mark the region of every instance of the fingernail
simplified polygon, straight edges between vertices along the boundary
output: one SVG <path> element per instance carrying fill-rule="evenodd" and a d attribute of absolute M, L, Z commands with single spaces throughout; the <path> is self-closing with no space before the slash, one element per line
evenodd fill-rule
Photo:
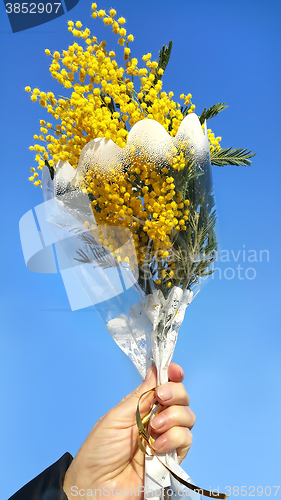
<path fill-rule="evenodd" d="M 182 368 L 178 365 L 179 371 L 180 371 L 180 375 L 182 380 L 184 379 L 184 372 Z"/>
<path fill-rule="evenodd" d="M 165 423 L 166 423 L 166 419 L 160 415 L 159 415 L 152 419 L 151 423 L 151 427 L 153 427 L 156 431 L 156 429 L 159 430 L 163 427 L 164 427 Z"/>
<path fill-rule="evenodd" d="M 156 392 L 157 398 L 158 396 L 161 400 L 166 402 L 171 400 L 173 396 L 172 389 L 171 391 L 170 387 L 159 387 Z"/>
<path fill-rule="evenodd" d="M 147 372 L 146 374 L 145 381 L 148 381 L 151 377 L 153 373 L 153 366 L 150 366 L 150 367 Z"/>
<path fill-rule="evenodd" d="M 166 439 L 164 435 L 163 435 L 158 438 L 157 439 L 153 444 L 153 447 L 154 449 L 159 451 L 164 447 L 166 443 Z"/>

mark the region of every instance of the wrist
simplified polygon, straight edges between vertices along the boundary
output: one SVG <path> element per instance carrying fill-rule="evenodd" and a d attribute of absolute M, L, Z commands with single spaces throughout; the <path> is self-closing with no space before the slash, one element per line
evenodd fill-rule
<path fill-rule="evenodd" d="M 87 496 L 87 491 L 93 490 L 93 480 L 92 478 L 93 474 L 85 470 L 85 465 L 79 467 L 79 458 L 77 458 L 78 453 L 72 462 L 70 466 L 66 472 L 63 483 L 63 489 L 68 499 L 68 500 L 81 499 L 85 500 L 85 496 Z"/>
<path fill-rule="evenodd" d="M 72 500 L 75 494 L 76 498 L 77 498 L 77 493 L 74 491 L 78 489 L 74 487 L 77 486 L 77 477 L 76 468 L 75 464 L 73 459 L 73 461 L 70 466 L 67 470 L 64 478 L 63 485 L 63 489 L 68 499 L 68 500 Z"/>

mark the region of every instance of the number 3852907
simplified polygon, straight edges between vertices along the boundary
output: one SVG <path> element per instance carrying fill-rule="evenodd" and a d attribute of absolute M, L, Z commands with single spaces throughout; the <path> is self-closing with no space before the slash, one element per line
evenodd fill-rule
<path fill-rule="evenodd" d="M 51 14 L 52 12 L 56 14 L 58 11 L 61 5 L 61 3 L 53 3 L 55 4 L 49 3 L 45 4 L 41 3 L 35 4 L 37 3 L 7 3 L 6 6 L 6 11 L 8 14 L 12 13 L 16 14 L 20 13 L 29 14 L 34 14 L 38 13 L 40 14 L 44 13 Z"/>

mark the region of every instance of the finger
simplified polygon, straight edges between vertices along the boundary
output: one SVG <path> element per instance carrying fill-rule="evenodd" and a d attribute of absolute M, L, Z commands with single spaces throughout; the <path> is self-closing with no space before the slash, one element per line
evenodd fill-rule
<path fill-rule="evenodd" d="M 185 389 L 184 385 L 180 383 L 168 382 L 157 388 L 156 393 L 156 397 L 159 403 L 165 406 L 179 405 L 184 406 L 189 406 L 190 398 Z"/>
<path fill-rule="evenodd" d="M 137 388 L 124 398 L 120 402 L 114 409 L 120 414 L 128 411 L 131 413 L 135 414 L 137 405 L 139 401 L 139 399 L 145 392 L 149 391 L 156 386 L 157 382 L 157 372 L 156 367 L 151 366 L 148 371 L 145 379 Z M 155 396 L 154 390 L 144 396 L 141 400 L 140 407 L 141 414 L 146 414 L 149 410 L 152 402 Z"/>
<path fill-rule="evenodd" d="M 165 432 L 173 427 L 177 426 L 186 427 L 191 430 L 195 423 L 196 417 L 192 410 L 187 406 L 172 406 L 165 409 L 157 415 L 151 420 L 150 424 L 153 430 L 159 434 Z"/>
<path fill-rule="evenodd" d="M 184 378 L 184 372 L 182 368 L 178 364 L 174 363 L 170 363 L 168 370 L 168 372 L 169 380 L 173 382 L 182 382 Z"/>
<path fill-rule="evenodd" d="M 178 454 L 182 458 L 187 453 L 191 445 L 192 441 L 192 434 L 188 428 L 184 427 L 173 427 L 166 432 L 162 434 L 156 440 L 153 444 L 154 450 L 158 452 L 165 453 L 170 452 L 176 449 Z"/>

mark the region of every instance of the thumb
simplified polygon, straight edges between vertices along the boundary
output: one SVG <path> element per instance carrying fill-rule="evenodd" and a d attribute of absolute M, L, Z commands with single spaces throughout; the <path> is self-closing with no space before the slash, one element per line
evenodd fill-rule
<path fill-rule="evenodd" d="M 155 366 L 151 366 L 148 370 L 145 378 L 143 382 L 132 392 L 121 401 L 118 406 L 122 404 L 122 410 L 129 410 L 131 407 L 135 412 L 140 397 L 145 393 L 156 387 L 157 383 L 157 371 Z M 154 398 L 154 391 L 152 391 L 143 397 L 140 405 L 141 413 L 146 413 L 149 409 Z"/>
<path fill-rule="evenodd" d="M 156 387 L 157 383 L 157 370 L 155 366 L 150 366 L 150 367 L 147 372 L 146 375 L 145 379 L 143 381 L 132 394 L 139 398 L 142 394 Z"/>

